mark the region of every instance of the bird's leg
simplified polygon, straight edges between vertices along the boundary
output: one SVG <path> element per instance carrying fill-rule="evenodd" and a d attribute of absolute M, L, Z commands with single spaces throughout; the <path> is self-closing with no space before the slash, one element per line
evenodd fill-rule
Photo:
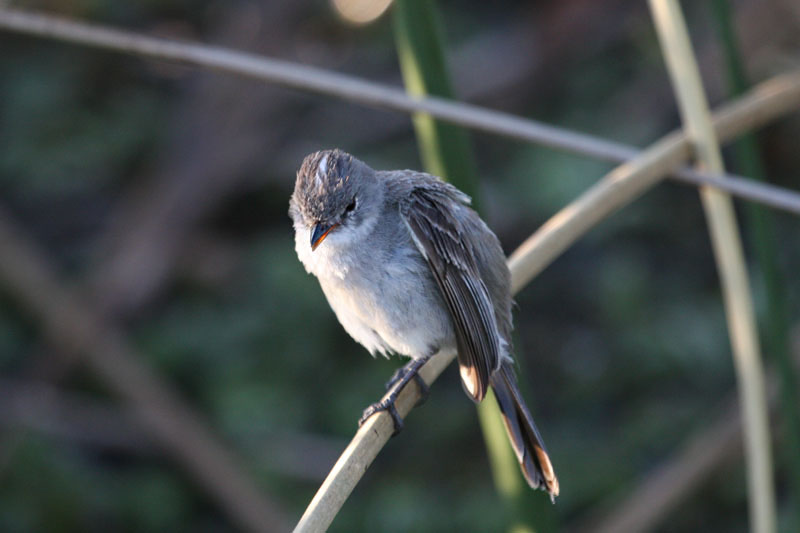
<path fill-rule="evenodd" d="M 429 387 L 422 377 L 419 375 L 418 370 L 421 365 L 416 367 L 418 368 L 412 371 L 412 367 L 417 363 L 418 359 L 412 359 L 405 365 L 397 369 L 386 383 L 385 386 L 388 391 L 398 382 L 404 378 L 409 372 L 413 372 L 412 377 L 419 387 L 421 397 L 418 403 L 420 405 L 426 402 L 429 396 L 430 391 Z M 423 361 L 429 360 L 431 356 L 426 356 Z"/>
<path fill-rule="evenodd" d="M 394 431 L 393 436 L 400 432 L 403 427 L 403 421 L 399 415 L 395 406 L 395 402 L 399 393 L 408 383 L 412 379 L 416 379 L 424 396 L 427 395 L 428 387 L 422 378 L 418 376 L 419 369 L 430 359 L 433 354 L 430 354 L 418 359 L 414 359 L 395 373 L 387 384 L 388 388 L 388 393 L 382 400 L 367 407 L 359 420 L 359 426 L 363 425 L 363 423 L 375 413 L 381 411 L 388 411 L 393 418 L 394 426 Z"/>

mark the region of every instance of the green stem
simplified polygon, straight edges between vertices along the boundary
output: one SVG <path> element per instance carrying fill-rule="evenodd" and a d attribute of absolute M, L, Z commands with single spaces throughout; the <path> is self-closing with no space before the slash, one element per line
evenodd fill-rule
<path fill-rule="evenodd" d="M 453 97 L 443 51 L 441 31 L 434 3 L 424 0 L 402 0 L 395 2 L 393 16 L 395 38 L 401 70 L 407 92 L 414 96 L 431 96 Z M 425 113 L 413 113 L 413 120 L 419 149 L 424 167 L 430 173 L 449 180 L 472 197 L 477 204 L 478 183 L 476 165 L 466 132 L 460 127 L 437 120 Z"/>
<path fill-rule="evenodd" d="M 415 96 L 432 95 L 446 97 L 453 96 L 443 51 L 443 38 L 434 3 L 427 0 L 395 0 L 393 18 L 395 38 L 403 78 L 408 93 Z M 439 121 L 425 113 L 414 113 L 413 120 L 421 158 L 426 170 L 451 182 L 473 198 L 473 206 L 478 205 L 478 180 L 474 158 L 466 132 L 459 127 Z M 497 489 L 506 506 L 510 518 L 510 530 L 515 532 L 533 532 L 526 508 L 530 507 L 532 492 L 522 480 L 516 460 L 505 436 L 505 431 L 496 402 L 488 396 L 477 408 Z"/>

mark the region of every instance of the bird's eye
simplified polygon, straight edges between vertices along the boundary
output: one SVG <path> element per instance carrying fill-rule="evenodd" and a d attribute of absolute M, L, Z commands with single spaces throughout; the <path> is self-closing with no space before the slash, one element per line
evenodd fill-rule
<path fill-rule="evenodd" d="M 345 213 L 349 213 L 353 211 L 356 207 L 356 198 L 354 197 L 350 203 L 347 206 L 345 210 Z"/>

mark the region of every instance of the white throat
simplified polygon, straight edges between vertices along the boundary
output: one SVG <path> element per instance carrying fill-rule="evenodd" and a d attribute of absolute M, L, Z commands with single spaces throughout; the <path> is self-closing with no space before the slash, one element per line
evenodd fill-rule
<path fill-rule="evenodd" d="M 322 243 L 313 252 L 310 243 L 311 229 L 300 222 L 295 222 L 295 247 L 298 257 L 305 267 L 306 271 L 320 278 L 326 278 L 335 277 L 344 281 L 352 265 L 369 241 L 369 236 L 377 222 L 377 215 L 373 214 L 363 220 L 361 224 L 356 227 L 340 226 L 329 233 Z"/>

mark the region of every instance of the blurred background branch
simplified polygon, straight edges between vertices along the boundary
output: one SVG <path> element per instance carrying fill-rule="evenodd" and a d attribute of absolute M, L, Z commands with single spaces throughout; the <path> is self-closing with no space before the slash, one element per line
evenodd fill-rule
<path fill-rule="evenodd" d="M 0 425 L 6 428 L 23 427 L 72 443 L 138 455 L 157 456 L 159 448 L 138 419 L 132 416 L 130 412 L 108 402 L 101 402 L 88 395 L 62 390 L 44 381 L 0 379 L 0 389 L 4 390 L 0 403 Z M 317 482 L 321 481 L 345 444 L 337 439 L 325 438 L 315 435 L 286 432 L 274 432 L 257 437 L 270 442 L 270 450 L 261 457 L 269 468 L 287 476 Z"/>
<path fill-rule="evenodd" d="M 679 504 L 694 497 L 711 475 L 723 466 L 741 458 L 742 454 L 742 416 L 737 395 L 733 393 L 721 402 L 722 407 L 704 429 L 690 436 L 673 455 L 655 468 L 632 489 L 627 497 L 613 506 L 602 504 L 573 529 L 578 532 L 611 533 L 621 531 L 633 533 L 652 531 L 665 521 Z M 775 377 L 768 381 L 768 389 L 774 406 Z"/>
<path fill-rule="evenodd" d="M 9 9 L 0 8 L 0 27 L 15 31 L 110 49 L 122 52 L 200 65 L 209 68 L 257 78 L 281 85 L 324 94 L 375 106 L 409 112 L 423 112 L 440 119 L 483 131 L 616 162 L 628 160 L 636 156 L 637 150 L 626 145 L 571 131 L 531 120 L 434 97 L 419 99 L 409 97 L 400 90 L 298 64 L 281 61 L 216 47 L 180 43 L 48 16 Z M 690 170 L 676 169 L 674 177 L 688 183 L 712 185 L 728 192 L 753 199 L 779 209 L 800 213 L 800 194 L 735 176 L 723 180 L 714 175 Z"/>
<path fill-rule="evenodd" d="M 40 323 L 45 336 L 64 353 L 81 357 L 114 393 L 122 399 L 154 437 L 230 515 L 232 520 L 247 530 L 268 532 L 286 529 L 288 521 L 282 510 L 256 488 L 240 470 L 234 458 L 207 428 L 203 420 L 177 397 L 170 387 L 140 363 L 141 357 L 128 345 L 120 332 L 105 323 L 75 294 L 62 286 L 46 260 L 11 222 L 7 215 L 0 213 L 0 278 L 3 284 Z"/>

